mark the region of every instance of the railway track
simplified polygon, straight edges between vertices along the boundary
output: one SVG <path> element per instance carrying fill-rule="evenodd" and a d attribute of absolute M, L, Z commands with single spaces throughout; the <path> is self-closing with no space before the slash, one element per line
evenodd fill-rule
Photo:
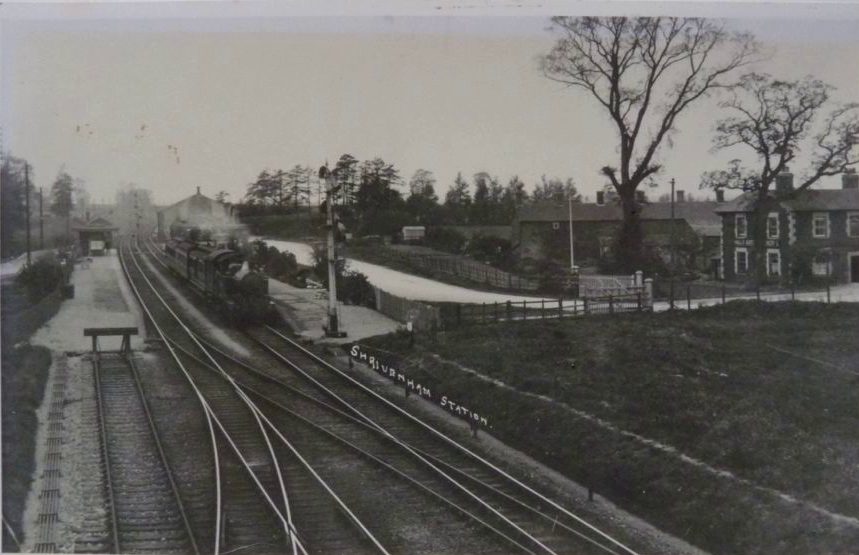
<path fill-rule="evenodd" d="M 398 532 L 415 525 L 415 520 L 381 517 L 365 502 L 375 498 L 366 491 L 355 491 L 354 483 L 372 483 L 372 466 L 385 475 L 379 489 L 393 494 L 405 508 L 397 512 L 411 514 L 426 522 L 450 521 L 448 534 L 434 535 L 436 551 L 464 551 L 463 538 L 476 535 L 482 539 L 466 549 L 470 551 L 552 553 L 636 553 L 622 542 L 593 526 L 492 463 L 485 460 L 373 392 L 275 329 L 269 328 L 249 332 L 256 344 L 276 362 L 261 370 L 209 343 L 207 347 L 219 357 L 218 367 L 227 368 L 233 379 L 264 406 L 267 416 L 289 434 L 290 440 L 313 458 L 317 467 L 373 528 L 380 530 L 379 536 L 394 551 L 415 551 L 406 547 L 414 538 Z M 337 464 L 352 454 L 351 473 Z M 444 538 L 459 538 L 456 543 L 444 548 Z M 303 530 L 312 530 L 312 522 L 302 525 Z M 150 247 L 150 254 L 157 259 L 159 253 Z M 359 470 L 357 460 L 363 460 L 365 468 Z"/>
<path fill-rule="evenodd" d="M 110 544 L 103 546 L 113 553 L 163 552 L 168 553 L 200 553 L 184 509 L 171 468 L 168 463 L 145 397 L 141 388 L 134 362 L 130 355 L 115 353 L 107 354 L 95 353 L 93 361 L 97 395 L 109 507 Z"/>
<path fill-rule="evenodd" d="M 164 297 L 146 273 L 153 273 L 142 265 L 127 243 L 123 247 L 123 261 L 133 288 L 153 325 L 192 386 L 218 430 L 218 459 L 222 460 L 220 485 L 219 549 L 225 553 L 240 549 L 245 553 L 305 553 L 304 540 L 292 521 L 288 489 L 307 498 L 307 492 L 312 490 L 317 512 L 321 506 L 338 520 L 334 530 L 349 529 L 347 541 L 338 544 L 338 550 L 352 545 L 354 552 L 367 552 L 366 543 L 374 544 L 374 538 L 293 447 L 271 428 L 254 405 L 222 371 L 208 372 L 203 368 L 214 361 Z M 293 471 L 288 484 L 283 478 L 283 467 Z M 280 459 L 288 454 L 292 459 L 283 465 Z M 180 360 L 177 350 L 187 354 Z M 273 433 L 279 436 L 273 443 Z"/>

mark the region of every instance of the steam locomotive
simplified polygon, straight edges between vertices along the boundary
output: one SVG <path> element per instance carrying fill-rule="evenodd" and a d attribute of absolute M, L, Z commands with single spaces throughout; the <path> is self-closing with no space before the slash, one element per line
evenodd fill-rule
<path fill-rule="evenodd" d="M 268 294 L 268 279 L 258 272 L 251 271 L 245 258 L 238 250 L 192 240 L 182 237 L 178 235 L 167 241 L 164 248 L 170 268 L 189 282 L 217 305 L 222 312 L 234 323 L 255 323 L 272 322 L 276 317 L 277 313 Z"/>

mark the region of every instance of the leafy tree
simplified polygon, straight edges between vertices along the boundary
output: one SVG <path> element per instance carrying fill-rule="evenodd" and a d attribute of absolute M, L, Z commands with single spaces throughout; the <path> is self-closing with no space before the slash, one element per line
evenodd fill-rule
<path fill-rule="evenodd" d="M 512 176 L 504 189 L 501 198 L 501 211 L 505 222 L 511 222 L 515 216 L 517 208 L 528 201 L 529 197 L 525 188 L 525 184 L 520 180 L 518 176 Z"/>
<path fill-rule="evenodd" d="M 749 193 L 752 216 L 753 260 L 756 278 L 760 281 L 765 277 L 766 216 L 772 206 L 809 188 L 825 176 L 833 176 L 859 164 L 859 103 L 835 105 L 824 116 L 833 88 L 819 80 L 809 77 L 796 81 L 784 81 L 760 74 L 748 74 L 742 78 L 740 87 L 732 98 L 720 104 L 733 115 L 718 121 L 714 143 L 715 149 L 742 149 L 757 161 L 753 167 L 743 165 L 742 159 L 731 160 L 728 170 L 707 172 L 702 179 L 702 187 L 735 189 Z M 797 185 L 791 189 L 774 187 L 778 175 L 788 170 L 788 166 L 804 148 L 811 151 L 811 158 Z"/>
<path fill-rule="evenodd" d="M 350 205 L 355 202 L 359 184 L 358 160 L 348 153 L 342 155 L 338 160 L 333 170 L 336 176 L 337 183 L 340 187 L 337 198 L 341 204 Z"/>
<path fill-rule="evenodd" d="M 380 157 L 373 160 L 363 162 L 360 167 L 360 187 L 355 198 L 355 207 L 358 215 L 359 231 L 363 234 L 380 234 L 389 235 L 398 231 L 402 226 L 407 224 L 409 220 L 401 194 L 394 188 L 400 181 L 398 170 L 391 164 L 386 163 Z"/>
<path fill-rule="evenodd" d="M 26 228 L 24 169 L 25 160 L 5 155 L 0 170 L 0 227 L 0 238 L 2 238 L 2 257 L 10 256 L 13 252 L 15 247 L 13 240 L 15 233 Z"/>
<path fill-rule="evenodd" d="M 578 192 L 573 179 L 569 177 L 565 182 L 558 178 L 547 179 L 544 174 L 541 178 L 541 182 L 536 185 L 532 196 L 532 200 L 539 201 L 566 202 L 570 197 L 575 202 L 581 202 L 581 196 Z"/>
<path fill-rule="evenodd" d="M 52 201 L 50 209 L 52 213 L 60 217 L 66 218 L 66 240 L 70 240 L 70 224 L 71 214 L 73 207 L 73 200 L 74 182 L 71 176 L 65 172 L 61 172 L 57 177 L 53 184 L 51 193 Z"/>
<path fill-rule="evenodd" d="M 230 195 L 229 193 L 223 190 L 221 190 L 214 197 L 216 201 L 223 204 L 227 204 L 229 200 L 227 200 Z"/>
<path fill-rule="evenodd" d="M 284 185 L 289 192 L 289 198 L 296 209 L 301 203 L 305 203 L 309 204 L 310 190 L 310 186 L 309 177 L 310 173 L 309 168 L 296 164 L 292 169 L 285 173 L 284 178 Z"/>
<path fill-rule="evenodd" d="M 462 177 L 461 173 L 458 173 L 453 185 L 446 194 L 444 205 L 450 220 L 454 223 L 467 223 L 468 210 L 471 204 L 471 196 L 469 190 L 469 183 Z"/>
<path fill-rule="evenodd" d="M 479 172 L 474 175 L 474 193 L 472 202 L 469 210 L 470 214 L 469 222 L 475 224 L 487 224 L 491 216 L 492 208 L 490 202 L 490 186 L 491 176 L 485 172 Z"/>
<path fill-rule="evenodd" d="M 758 52 L 758 46 L 749 34 L 731 33 L 718 21 L 692 18 L 554 17 L 553 28 L 560 36 L 551 51 L 540 59 L 542 71 L 547 78 L 587 92 L 610 117 L 618 135 L 618 163 L 603 166 L 601 171 L 610 181 L 620 198 L 624 219 L 618 240 L 619 260 L 629 270 L 636 269 L 643 257 L 643 240 L 639 208 L 634 193 L 643 181 L 660 170 L 656 155 L 662 143 L 669 142 L 678 118 L 689 106 L 718 89 L 726 88 L 733 73 L 751 62 Z"/>
<path fill-rule="evenodd" d="M 418 169 L 409 181 L 410 194 L 406 201 L 406 208 L 413 217 L 417 223 L 428 224 L 435 224 L 439 222 L 440 218 L 440 207 L 438 204 L 438 197 L 434 190 L 435 179 L 432 173 L 427 170 Z"/>
<path fill-rule="evenodd" d="M 282 171 L 273 172 L 269 170 L 264 170 L 258 176 L 255 182 L 251 183 L 248 187 L 245 198 L 248 203 L 254 205 L 269 206 L 283 203 Z"/>

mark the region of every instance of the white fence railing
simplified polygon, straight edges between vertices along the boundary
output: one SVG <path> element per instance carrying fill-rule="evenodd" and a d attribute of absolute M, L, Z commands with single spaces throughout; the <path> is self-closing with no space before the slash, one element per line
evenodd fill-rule
<path fill-rule="evenodd" d="M 598 297 L 610 295 L 634 295 L 643 285 L 643 273 L 639 271 L 632 275 L 594 275 L 592 274 L 579 276 L 579 297 Z"/>

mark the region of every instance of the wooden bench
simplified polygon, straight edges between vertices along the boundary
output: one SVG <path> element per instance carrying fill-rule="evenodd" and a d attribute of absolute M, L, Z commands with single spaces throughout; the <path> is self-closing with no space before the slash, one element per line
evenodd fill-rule
<path fill-rule="evenodd" d="M 130 352 L 130 336 L 138 334 L 138 327 L 105 327 L 103 328 L 84 328 L 83 332 L 85 337 L 92 337 L 92 349 L 94 353 L 98 353 L 98 338 L 101 336 L 122 336 L 122 343 L 119 352 L 123 353 Z"/>

